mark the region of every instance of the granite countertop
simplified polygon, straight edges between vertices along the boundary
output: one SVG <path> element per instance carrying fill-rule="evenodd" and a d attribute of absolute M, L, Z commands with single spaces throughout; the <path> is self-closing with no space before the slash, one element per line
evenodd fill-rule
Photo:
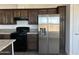
<path fill-rule="evenodd" d="M 15 39 L 9 40 L 11 39 L 0 39 L 0 51 L 1 51 L 7 47 L 11 44 L 16 41 Z"/>
<path fill-rule="evenodd" d="M 0 32 L 0 34 L 11 34 L 11 32 Z"/>
<path fill-rule="evenodd" d="M 13 32 L 0 32 L 0 34 L 11 34 Z M 34 31 L 26 33 L 29 34 L 38 34 L 38 32 L 34 32 L 36 31 L 32 32 Z"/>
<path fill-rule="evenodd" d="M 38 34 L 38 32 L 29 32 L 26 34 Z"/>
<path fill-rule="evenodd" d="M 31 32 L 27 32 L 27 34 L 38 34 L 38 32 L 36 31 L 29 31 Z M 0 32 L 0 34 L 11 34 L 13 32 Z"/>

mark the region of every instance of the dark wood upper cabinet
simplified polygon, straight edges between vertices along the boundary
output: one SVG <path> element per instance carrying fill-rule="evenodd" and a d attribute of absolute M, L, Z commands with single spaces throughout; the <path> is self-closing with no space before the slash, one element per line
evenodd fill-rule
<path fill-rule="evenodd" d="M 59 6 L 57 9 L 57 13 L 60 14 L 60 17 L 63 21 L 65 19 L 66 13 L 66 6 Z"/>
<path fill-rule="evenodd" d="M 21 17 L 25 17 L 28 18 L 28 10 L 20 10 L 20 15 Z"/>
<path fill-rule="evenodd" d="M 47 14 L 48 12 L 47 11 L 49 10 L 45 9 L 39 9 L 39 12 L 37 13 L 42 14 Z"/>
<path fill-rule="evenodd" d="M 3 24 L 13 24 L 14 23 L 13 16 L 13 11 L 11 10 L 7 10 L 3 11 L 5 12 L 5 17 L 4 15 L 5 19 L 5 23 Z"/>
<path fill-rule="evenodd" d="M 20 10 L 14 9 L 13 12 L 13 20 L 14 18 L 15 17 L 20 17 Z M 14 24 L 16 24 L 16 21 L 14 19 Z"/>
<path fill-rule="evenodd" d="M 38 10 L 32 9 L 34 10 L 31 9 L 29 10 L 28 10 L 29 22 L 29 24 L 37 24 L 37 22 Z"/>
<path fill-rule="evenodd" d="M 48 10 L 47 8 L 47 13 L 50 14 L 57 14 L 57 9 L 55 8 L 49 8 Z"/>
<path fill-rule="evenodd" d="M 16 21 L 14 20 L 14 17 L 25 17 L 28 18 L 29 24 L 38 24 L 38 15 L 40 15 L 40 14 L 57 14 L 57 8 L 43 8 L 43 9 L 0 9 L 0 24 L 16 24 Z M 59 9 L 63 10 L 60 7 Z M 59 11 L 60 13 L 61 11 Z M 62 15 L 64 15 L 62 14 Z M 63 17 L 64 17 L 64 16 Z"/>
<path fill-rule="evenodd" d="M 0 10 L 0 24 L 4 24 L 6 20 L 5 15 L 5 14 L 4 10 Z"/>
<path fill-rule="evenodd" d="M 0 24 L 13 24 L 13 14 L 12 10 L 8 10 L 2 9 L 4 10 L 0 10 Z"/>
<path fill-rule="evenodd" d="M 13 17 L 24 17 L 28 18 L 28 11 L 25 9 L 16 9 L 14 10 L 13 11 Z M 16 23 L 15 19 L 14 22 Z"/>
<path fill-rule="evenodd" d="M 65 37 L 66 33 L 65 35 L 66 29 L 66 6 L 59 6 L 57 9 L 57 13 L 60 14 L 60 49 L 61 51 L 65 51 Z"/>
<path fill-rule="evenodd" d="M 25 9 L 14 9 L 13 11 L 14 17 L 28 17 L 28 11 Z"/>
<path fill-rule="evenodd" d="M 57 9 L 55 8 L 50 8 L 46 9 L 39 9 L 39 14 L 57 14 Z"/>
<path fill-rule="evenodd" d="M 20 10 L 16 9 L 14 10 L 13 11 L 13 16 L 16 17 L 20 17 L 20 13 L 21 15 Z"/>

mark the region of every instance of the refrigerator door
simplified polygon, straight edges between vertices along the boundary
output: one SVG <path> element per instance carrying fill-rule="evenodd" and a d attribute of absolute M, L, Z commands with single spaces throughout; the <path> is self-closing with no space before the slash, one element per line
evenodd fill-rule
<path fill-rule="evenodd" d="M 49 48 L 49 52 L 50 54 L 53 53 L 59 53 L 59 36 L 60 26 L 60 22 L 59 15 L 50 15 L 48 18 L 48 25 L 49 23 L 48 30 L 48 37 L 49 41 L 48 39 L 49 43 L 48 44 Z"/>
<path fill-rule="evenodd" d="M 42 54 L 47 54 L 48 52 L 48 37 L 47 33 L 48 27 L 47 20 L 47 16 L 45 15 L 39 15 L 38 18 L 38 26 L 39 38 L 39 53 Z"/>
<path fill-rule="evenodd" d="M 59 33 L 60 29 L 59 31 L 60 27 L 60 22 L 59 15 L 58 14 L 54 15 L 56 14 L 53 15 L 49 14 L 47 15 L 39 15 L 38 18 L 38 25 L 39 39 L 39 53 L 44 54 L 48 54 L 59 53 Z"/>

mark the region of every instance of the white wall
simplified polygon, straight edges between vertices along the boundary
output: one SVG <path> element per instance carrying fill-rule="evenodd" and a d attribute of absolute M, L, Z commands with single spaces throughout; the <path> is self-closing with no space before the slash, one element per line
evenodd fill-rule
<path fill-rule="evenodd" d="M 15 4 L 0 4 L 0 9 L 16 9 L 17 5 Z"/>
<path fill-rule="evenodd" d="M 73 47 L 72 44 L 72 40 L 73 36 L 72 38 L 73 30 L 73 19 L 74 21 L 73 16 L 74 18 L 73 13 L 74 15 L 73 8 L 73 4 L 71 4 L 70 7 L 70 44 L 69 51 L 70 49 L 69 54 L 71 55 L 73 51 L 72 48 Z"/>
<path fill-rule="evenodd" d="M 79 54 L 79 36 L 77 35 L 75 35 L 75 33 L 79 33 L 79 5 L 69 5 L 71 6 L 67 5 L 66 16 L 66 50 L 67 54 L 73 55 L 74 54 Z"/>
<path fill-rule="evenodd" d="M 72 44 L 71 42 L 71 48 L 69 49 L 73 50 L 69 53 L 72 54 L 79 55 L 79 4 L 76 4 L 72 6 L 72 14 L 73 12 L 72 19 L 72 34 L 71 37 L 72 35 L 71 40 Z"/>

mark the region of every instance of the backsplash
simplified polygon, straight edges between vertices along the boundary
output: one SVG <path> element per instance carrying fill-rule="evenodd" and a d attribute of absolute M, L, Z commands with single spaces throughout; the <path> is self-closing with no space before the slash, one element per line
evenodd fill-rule
<path fill-rule="evenodd" d="M 0 25 L 0 29 L 16 29 L 16 25 Z"/>
<path fill-rule="evenodd" d="M 37 25 L 24 25 L 26 26 L 22 25 L 0 25 L 0 32 L 12 32 L 16 31 L 16 27 L 30 27 L 30 31 L 37 31 Z"/>
<path fill-rule="evenodd" d="M 23 20 L 18 20 L 17 23 L 17 25 L 26 25 L 27 24 L 28 26 L 28 21 L 25 20 L 21 21 Z"/>
<path fill-rule="evenodd" d="M 25 21 L 17 21 L 17 24 L 13 25 L 0 25 L 0 32 L 12 32 L 16 31 L 16 27 L 30 27 L 30 31 L 37 31 L 37 27 L 38 29 L 37 25 L 31 25 L 27 23 L 29 22 Z"/>
<path fill-rule="evenodd" d="M 14 29 L 0 29 L 0 33 L 11 33 L 17 31 Z"/>

